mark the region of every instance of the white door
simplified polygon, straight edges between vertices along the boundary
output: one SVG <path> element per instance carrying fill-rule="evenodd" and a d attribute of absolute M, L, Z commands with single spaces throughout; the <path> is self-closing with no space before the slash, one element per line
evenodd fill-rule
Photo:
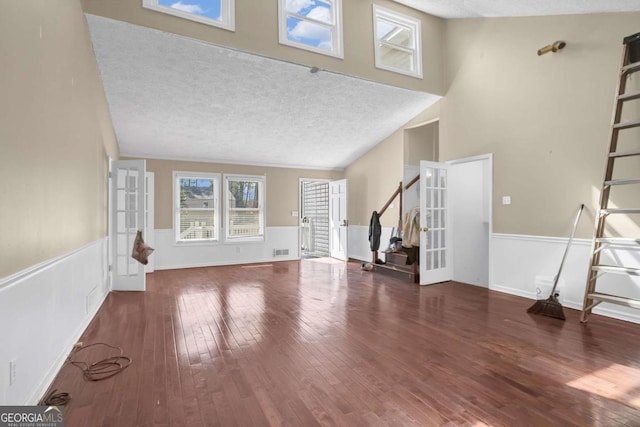
<path fill-rule="evenodd" d="M 348 224 L 347 211 L 347 179 L 330 182 L 329 187 L 330 196 L 329 201 L 330 217 L 329 221 L 330 231 L 330 255 L 331 257 L 346 261 L 348 256 L 347 245 Z"/>
<path fill-rule="evenodd" d="M 451 209 L 451 225 L 454 231 L 452 238 L 453 280 L 464 283 L 485 287 L 489 286 L 491 219 L 491 199 L 492 159 L 491 154 L 472 158 L 449 161 L 449 205 Z"/>
<path fill-rule="evenodd" d="M 112 270 L 113 290 L 140 291 L 145 291 L 145 269 L 143 265 L 131 257 L 134 241 L 138 230 L 144 230 L 145 216 L 145 160 L 140 160 L 113 161 L 111 174 L 112 184 L 111 204 L 112 226 L 110 233 L 113 266 Z"/>
<path fill-rule="evenodd" d="M 448 186 L 448 164 L 425 161 L 420 161 L 420 221 L 421 225 L 420 234 L 420 285 L 426 285 L 446 281 L 452 279 L 451 234 L 451 228 Z"/>

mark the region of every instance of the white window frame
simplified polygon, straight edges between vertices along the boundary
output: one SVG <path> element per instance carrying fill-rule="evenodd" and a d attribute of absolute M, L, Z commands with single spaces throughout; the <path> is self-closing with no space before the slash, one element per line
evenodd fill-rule
<path fill-rule="evenodd" d="M 217 20 L 171 8 L 158 4 L 158 0 L 142 0 L 143 9 L 144 8 L 170 15 L 193 21 L 220 28 L 230 31 L 235 31 L 235 0 L 221 0 L 221 19 Z"/>
<path fill-rule="evenodd" d="M 224 187 L 223 191 L 225 223 L 225 243 L 254 242 L 262 242 L 265 240 L 266 228 L 266 208 L 265 204 L 266 198 L 266 176 L 259 175 L 225 174 L 223 181 Z M 261 183 L 260 187 L 258 203 L 259 217 L 259 227 L 261 232 L 259 235 L 247 237 L 234 237 L 229 235 L 230 229 L 230 221 L 231 217 L 230 212 L 231 208 L 229 205 L 229 180 L 234 181 L 255 181 Z"/>
<path fill-rule="evenodd" d="M 373 4 L 373 25 L 374 41 L 375 63 L 376 68 L 382 69 L 414 77 L 423 78 L 422 66 L 421 22 L 417 19 Z M 377 20 L 380 19 L 391 22 L 396 25 L 403 27 L 411 31 L 414 42 L 414 47 L 413 49 L 380 40 L 377 30 Z M 396 49 L 403 50 L 413 54 L 413 61 L 414 71 L 407 70 L 383 64 L 381 61 L 381 56 L 379 46 L 380 42 Z"/>
<path fill-rule="evenodd" d="M 343 48 L 342 0 L 322 0 L 323 2 L 330 3 L 333 16 L 333 25 L 291 12 L 287 11 L 286 6 L 286 0 L 278 0 L 279 14 L 278 12 L 279 43 L 285 45 L 338 58 L 344 59 Z M 297 42 L 288 38 L 287 21 L 288 16 L 294 17 L 298 19 L 320 25 L 331 29 L 333 46 L 331 51 L 315 47 L 301 42 Z"/>
<path fill-rule="evenodd" d="M 221 174 L 217 173 L 211 173 L 180 171 L 173 171 L 173 189 L 172 202 L 174 207 L 173 214 L 174 240 L 176 244 L 182 245 L 205 244 L 218 243 L 220 240 L 220 212 L 221 210 L 220 197 Z M 213 238 L 191 239 L 180 239 L 180 215 L 181 211 L 180 202 L 180 188 L 179 179 L 190 179 L 188 178 L 199 179 L 212 179 L 214 183 L 213 194 L 214 200 L 214 204 L 213 208 L 207 208 L 214 210 L 214 220 L 215 224 L 214 231 L 215 236 Z"/>

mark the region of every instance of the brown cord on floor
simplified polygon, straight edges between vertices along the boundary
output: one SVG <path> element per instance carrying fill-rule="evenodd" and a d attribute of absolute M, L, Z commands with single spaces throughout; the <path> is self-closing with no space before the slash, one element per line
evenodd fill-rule
<path fill-rule="evenodd" d="M 72 351 L 68 359 L 69 362 L 83 371 L 83 376 L 90 381 L 98 381 L 106 379 L 118 374 L 131 365 L 132 359 L 123 355 L 123 348 L 112 346 L 105 343 L 99 342 L 76 348 Z M 120 355 L 106 358 L 90 364 L 86 362 L 73 360 L 76 354 L 86 349 L 98 345 L 100 345 L 115 349 L 120 351 Z"/>
<path fill-rule="evenodd" d="M 71 397 L 67 392 L 55 393 L 59 390 L 55 389 L 38 404 L 42 405 L 53 406 L 63 406 L 67 404 L 71 399 Z"/>
<path fill-rule="evenodd" d="M 100 342 L 77 347 L 76 345 L 66 360 L 73 365 L 81 369 L 85 378 L 90 381 L 98 381 L 106 379 L 118 374 L 131 365 L 132 359 L 123 355 L 123 348 L 112 346 L 105 343 Z M 102 345 L 120 351 L 120 355 L 106 358 L 91 364 L 81 361 L 75 361 L 72 357 L 76 354 L 85 349 L 98 345 Z M 59 390 L 55 389 L 39 402 L 40 405 L 57 406 L 65 406 L 71 399 L 70 394 L 65 392 L 55 393 Z"/>

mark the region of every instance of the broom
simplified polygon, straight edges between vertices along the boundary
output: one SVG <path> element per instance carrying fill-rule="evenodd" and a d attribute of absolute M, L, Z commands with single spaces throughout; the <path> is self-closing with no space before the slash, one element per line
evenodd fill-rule
<path fill-rule="evenodd" d="M 565 317 L 562 306 L 558 300 L 555 292 L 563 266 L 573 239 L 581 214 L 584 208 L 584 204 L 581 204 L 578 210 L 568 243 L 563 256 L 558 272 L 554 279 L 554 283 L 549 297 L 545 300 L 538 300 L 526 311 L 529 313 L 538 314 L 563 320 L 565 320 Z"/>

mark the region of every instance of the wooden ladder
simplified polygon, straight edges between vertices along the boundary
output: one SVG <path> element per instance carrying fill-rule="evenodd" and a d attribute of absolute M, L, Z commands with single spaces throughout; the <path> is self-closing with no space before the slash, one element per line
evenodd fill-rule
<path fill-rule="evenodd" d="M 591 262 L 587 281 L 581 318 L 581 322 L 586 322 L 594 307 L 604 302 L 640 309 L 640 300 L 598 292 L 596 286 L 598 278 L 605 274 L 617 274 L 631 276 L 640 276 L 640 268 L 617 265 L 604 265 L 599 261 L 603 250 L 615 248 L 640 249 L 640 240 L 637 236 L 630 238 L 606 237 L 605 232 L 606 220 L 611 216 L 619 215 L 640 214 L 640 205 L 632 208 L 617 207 L 609 208 L 611 188 L 615 186 L 634 185 L 640 184 L 640 176 L 626 179 L 615 179 L 613 175 L 616 160 L 626 157 L 640 156 L 640 149 L 618 151 L 618 142 L 620 131 L 640 127 L 640 119 L 621 122 L 623 105 L 629 101 L 640 99 L 640 92 L 626 93 L 627 80 L 630 75 L 640 70 L 640 33 L 624 38 L 623 47 L 622 64 L 616 91 L 616 95 L 610 134 L 610 142 L 603 183 L 600 196 L 600 208 L 596 215 L 595 234 L 592 246 Z M 640 188 L 636 194 L 640 194 Z"/>

